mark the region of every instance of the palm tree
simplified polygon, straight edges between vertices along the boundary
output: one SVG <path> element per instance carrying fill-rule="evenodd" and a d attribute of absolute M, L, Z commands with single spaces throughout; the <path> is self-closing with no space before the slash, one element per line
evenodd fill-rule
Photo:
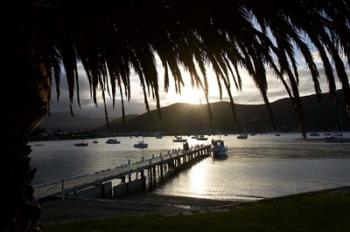
<path fill-rule="evenodd" d="M 164 69 L 165 91 L 169 86 L 169 78 L 174 78 L 176 90 L 180 92 L 183 84 L 182 74 L 179 67 L 183 66 L 191 75 L 193 85 L 203 89 L 204 95 L 208 97 L 208 78 L 205 65 L 211 64 L 215 71 L 219 90 L 228 92 L 235 117 L 234 102 L 231 94 L 232 86 L 239 90 L 242 82 L 240 68 L 246 69 L 257 85 L 273 121 L 273 116 L 267 95 L 268 88 L 266 75 L 269 70 L 273 71 L 290 96 L 302 131 L 305 132 L 303 111 L 298 89 L 299 75 L 296 54 L 300 53 L 307 65 L 318 96 L 321 92 L 319 84 L 320 70 L 324 70 L 328 79 L 330 95 L 336 103 L 335 93 L 336 87 L 334 79 L 338 78 L 342 86 L 345 104 L 350 107 L 350 91 L 346 68 L 346 62 L 350 65 L 350 2 L 345 0 L 291 0 L 287 1 L 267 0 L 222 0 L 210 1 L 188 0 L 184 1 L 174 0 L 126 0 L 122 1 L 112 0 L 33 0 L 29 1 L 11 1 L 12 6 L 1 9 L 2 32 L 1 53 L 3 57 L 1 71 L 2 84 L 1 89 L 4 119 L 1 128 L 2 155 L 1 180 L 4 187 L 3 196 L 4 205 L 1 210 L 2 227 L 7 231 L 38 231 L 37 221 L 40 210 L 32 195 L 33 190 L 30 184 L 35 172 L 30 167 L 30 148 L 27 144 L 28 134 L 38 123 L 47 112 L 50 99 L 50 87 L 53 80 L 58 86 L 56 90 L 59 97 L 59 86 L 62 76 L 66 76 L 69 88 L 69 97 L 72 105 L 75 96 L 80 105 L 77 64 L 81 63 L 85 69 L 90 86 L 92 99 L 96 102 L 96 91 L 101 90 L 104 101 L 107 93 L 113 97 L 113 105 L 116 94 L 120 94 L 124 113 L 123 99 L 129 100 L 131 95 L 130 82 L 130 73 L 132 69 L 138 74 L 146 106 L 148 110 L 148 97 L 152 96 L 160 107 L 158 75 L 155 56 L 159 57 Z M 312 52 L 319 54 L 323 67 L 318 67 Z M 63 69 L 66 75 L 60 75 Z"/>

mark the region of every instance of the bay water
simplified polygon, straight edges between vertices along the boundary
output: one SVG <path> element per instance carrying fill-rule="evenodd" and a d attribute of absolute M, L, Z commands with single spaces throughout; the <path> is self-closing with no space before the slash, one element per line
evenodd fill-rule
<path fill-rule="evenodd" d="M 223 139 L 228 149 L 228 158 L 224 160 L 216 160 L 211 157 L 206 158 L 168 181 L 154 191 L 156 194 L 228 200 L 254 200 L 337 187 L 350 185 L 350 143 L 327 143 L 322 139 L 327 135 L 323 133 L 311 140 L 304 141 L 299 133 L 289 133 L 278 136 L 274 134 L 251 135 L 245 140 L 237 139 L 237 135 L 222 135 L 208 136 L 208 141 L 198 141 L 189 137 L 188 141 L 190 145 L 210 143 L 211 139 Z M 33 184 L 39 184 L 61 179 L 90 173 L 127 164 L 129 159 L 132 162 L 158 155 L 172 149 L 182 147 L 182 143 L 173 143 L 173 136 L 163 136 L 161 140 L 153 137 L 117 137 L 121 144 L 105 144 L 107 138 L 102 138 L 85 140 L 89 145 L 85 147 L 73 146 L 81 140 L 48 141 L 42 142 L 32 142 L 31 165 L 38 169 Z M 141 150 L 133 147 L 140 139 L 149 144 L 148 149 Z M 350 133 L 343 133 L 345 137 L 350 137 Z M 95 139 L 99 143 L 92 143 Z"/>

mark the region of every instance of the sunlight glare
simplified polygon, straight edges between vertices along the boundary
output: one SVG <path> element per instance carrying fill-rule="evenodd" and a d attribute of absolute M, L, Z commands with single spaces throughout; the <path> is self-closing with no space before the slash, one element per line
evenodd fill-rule
<path fill-rule="evenodd" d="M 205 101 L 204 92 L 200 90 L 195 88 L 188 87 L 182 89 L 181 94 L 177 93 L 169 93 L 168 99 L 173 102 L 179 102 L 193 104 L 202 104 L 206 103 Z"/>
<path fill-rule="evenodd" d="M 196 194 L 201 195 L 205 195 L 206 191 L 206 187 L 207 171 L 205 164 L 202 162 L 203 163 L 199 163 L 193 167 L 191 169 L 189 172 L 190 181 L 190 185 L 189 189 Z"/>

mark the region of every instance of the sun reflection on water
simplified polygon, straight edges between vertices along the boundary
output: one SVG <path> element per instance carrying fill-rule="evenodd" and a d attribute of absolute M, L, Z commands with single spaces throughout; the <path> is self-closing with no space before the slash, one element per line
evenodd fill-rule
<path fill-rule="evenodd" d="M 203 162 L 202 162 L 198 164 L 194 166 L 193 166 L 189 172 L 189 175 L 188 175 L 190 179 L 189 182 L 190 185 L 188 189 L 189 189 L 196 195 L 202 195 L 202 196 L 206 195 L 207 186 L 207 182 L 208 174 L 206 166 Z"/>

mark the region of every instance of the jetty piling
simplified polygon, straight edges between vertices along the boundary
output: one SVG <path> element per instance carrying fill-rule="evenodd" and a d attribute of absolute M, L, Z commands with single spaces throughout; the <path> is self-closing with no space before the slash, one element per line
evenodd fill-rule
<path fill-rule="evenodd" d="M 62 179 L 61 182 L 61 200 L 64 201 L 65 199 L 65 192 L 64 183 L 64 179 Z"/>

